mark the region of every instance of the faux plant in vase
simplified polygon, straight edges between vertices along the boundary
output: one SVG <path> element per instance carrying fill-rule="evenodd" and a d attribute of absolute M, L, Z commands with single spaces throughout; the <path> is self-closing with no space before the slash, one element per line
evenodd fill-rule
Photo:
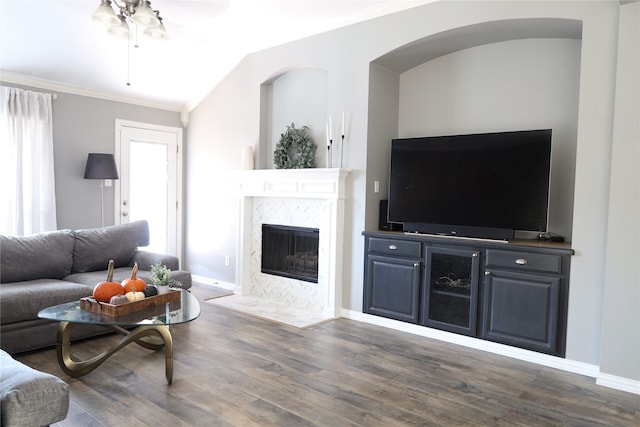
<path fill-rule="evenodd" d="M 310 130 L 306 125 L 300 128 L 296 128 L 293 122 L 282 135 L 276 146 L 273 156 L 274 165 L 278 169 L 314 168 L 315 164 L 315 159 L 316 145 L 310 135 Z"/>
<path fill-rule="evenodd" d="M 182 286 L 181 282 L 171 278 L 171 270 L 164 265 L 159 263 L 152 264 L 149 278 L 154 286 L 157 288 L 159 293 L 165 293 L 169 288 L 174 287 L 178 287 L 178 288 Z"/>

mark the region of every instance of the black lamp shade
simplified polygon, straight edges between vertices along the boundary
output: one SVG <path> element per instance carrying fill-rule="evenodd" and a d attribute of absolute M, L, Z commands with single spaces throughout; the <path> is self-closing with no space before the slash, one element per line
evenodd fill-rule
<path fill-rule="evenodd" d="M 114 156 L 113 154 L 89 153 L 84 174 L 84 179 L 119 179 L 118 173 Z"/>

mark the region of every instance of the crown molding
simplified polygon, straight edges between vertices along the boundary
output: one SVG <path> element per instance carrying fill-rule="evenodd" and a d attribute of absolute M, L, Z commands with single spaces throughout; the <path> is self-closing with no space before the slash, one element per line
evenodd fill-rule
<path fill-rule="evenodd" d="M 4 71 L 0 70 L 0 82 L 5 83 L 15 84 L 42 89 L 50 91 L 61 92 L 76 95 L 130 104 L 169 111 L 183 113 L 186 107 L 182 105 L 169 104 L 157 102 L 148 101 L 136 98 L 117 95 L 108 92 L 93 90 L 29 76 Z"/>

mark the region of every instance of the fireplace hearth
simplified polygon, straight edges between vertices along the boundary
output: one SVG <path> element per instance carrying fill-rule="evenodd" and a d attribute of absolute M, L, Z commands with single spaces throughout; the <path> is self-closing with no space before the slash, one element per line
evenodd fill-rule
<path fill-rule="evenodd" d="M 274 275 L 316 283 L 318 282 L 318 260 L 319 232 L 318 228 L 297 227 L 282 225 L 262 224 L 262 247 L 261 272 Z"/>

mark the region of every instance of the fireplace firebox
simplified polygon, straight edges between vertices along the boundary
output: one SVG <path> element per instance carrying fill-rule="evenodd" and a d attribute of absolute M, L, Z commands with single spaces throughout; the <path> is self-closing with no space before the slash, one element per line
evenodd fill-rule
<path fill-rule="evenodd" d="M 314 228 L 267 224 L 262 224 L 262 245 L 261 272 L 265 273 L 309 282 L 318 283 L 318 264 L 319 230 Z"/>

